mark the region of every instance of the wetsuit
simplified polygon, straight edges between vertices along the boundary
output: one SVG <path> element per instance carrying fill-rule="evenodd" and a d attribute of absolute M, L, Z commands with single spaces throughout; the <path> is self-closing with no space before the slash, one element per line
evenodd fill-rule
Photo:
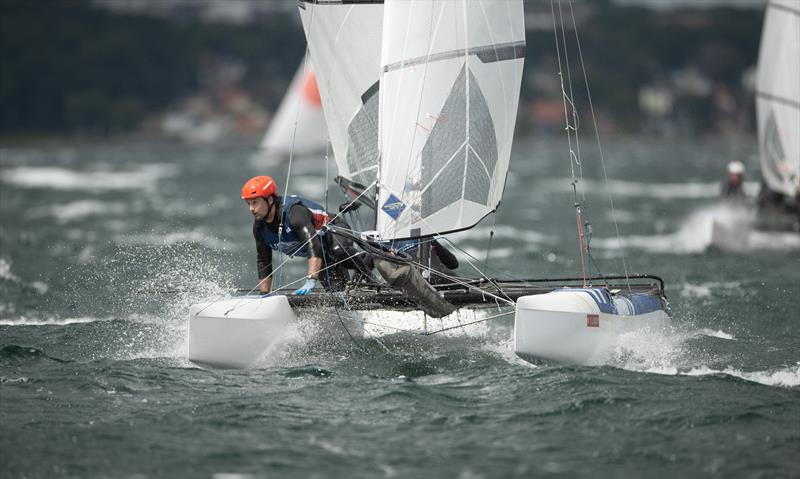
<path fill-rule="evenodd" d="M 292 195 L 280 202 L 272 223 L 265 220 L 254 220 L 253 233 L 256 242 L 258 273 L 259 281 L 272 274 L 272 250 L 279 250 L 291 257 L 297 256 L 321 258 L 323 262 L 323 270 L 318 277 L 325 288 L 338 290 L 343 288 L 348 278 L 347 269 L 356 267 L 355 262 L 343 260 L 354 255 L 353 247 L 330 234 L 315 234 L 329 221 L 329 216 L 320 205 L 312 201 Z M 283 231 L 279 238 L 278 232 L 281 222 L 283 218 Z M 334 224 L 347 224 L 337 219 Z"/>
<path fill-rule="evenodd" d="M 745 196 L 745 193 L 743 187 L 743 183 L 741 182 L 737 184 L 732 183 L 729 181 L 723 182 L 722 191 L 722 196 L 725 198 L 741 198 Z"/>

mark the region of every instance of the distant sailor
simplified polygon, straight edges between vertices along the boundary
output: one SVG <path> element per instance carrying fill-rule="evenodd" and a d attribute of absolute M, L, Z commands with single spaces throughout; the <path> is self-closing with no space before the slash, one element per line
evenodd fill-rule
<path fill-rule="evenodd" d="M 318 233 L 331 219 L 322 206 L 310 200 L 293 195 L 283 198 L 279 194 L 275 181 L 270 176 L 256 176 L 247 181 L 242 189 L 242 195 L 255 219 L 253 226 L 253 234 L 256 242 L 259 288 L 262 293 L 269 293 L 272 288 L 272 250 L 278 250 L 291 257 L 299 256 L 308 258 L 308 269 L 304 284 L 294 292 L 298 295 L 305 295 L 311 292 L 319 282 L 328 289 L 340 290 L 348 279 L 346 265 L 348 256 L 352 256 L 352 248 L 338 238 Z"/>
<path fill-rule="evenodd" d="M 722 196 L 726 198 L 741 198 L 745 196 L 743 188 L 743 184 L 744 166 L 742 162 L 738 161 L 730 161 L 727 166 L 727 179 L 722 189 Z"/>

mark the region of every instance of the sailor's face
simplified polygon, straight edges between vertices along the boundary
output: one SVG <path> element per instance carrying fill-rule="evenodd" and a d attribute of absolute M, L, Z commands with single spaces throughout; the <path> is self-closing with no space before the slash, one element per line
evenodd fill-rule
<path fill-rule="evenodd" d="M 265 198 L 261 197 L 254 198 L 245 200 L 247 204 L 252 215 L 258 220 L 264 220 L 269 212 L 269 204 Z"/>

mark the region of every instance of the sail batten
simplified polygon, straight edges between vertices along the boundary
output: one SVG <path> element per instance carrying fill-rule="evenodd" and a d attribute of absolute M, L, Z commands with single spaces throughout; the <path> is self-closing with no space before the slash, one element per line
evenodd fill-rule
<path fill-rule="evenodd" d="M 522 0 L 500 2 L 489 0 L 389 0 L 385 3 L 381 59 L 379 208 L 377 228 L 383 239 L 396 239 L 445 233 L 470 228 L 496 208 L 501 198 L 509 162 L 518 101 L 525 47 Z"/>
<path fill-rule="evenodd" d="M 470 56 L 476 56 L 482 63 L 488 63 L 524 58 L 526 51 L 526 44 L 523 40 L 522 42 L 511 42 L 499 45 L 487 45 L 478 47 L 461 49 L 403 60 L 383 67 L 383 71 L 387 72 L 415 66 L 424 63 L 431 63 L 458 57 Z"/>

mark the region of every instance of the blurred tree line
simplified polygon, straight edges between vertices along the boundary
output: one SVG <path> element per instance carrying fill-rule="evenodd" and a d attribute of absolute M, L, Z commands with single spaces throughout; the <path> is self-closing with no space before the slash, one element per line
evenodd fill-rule
<path fill-rule="evenodd" d="M 203 64 L 211 58 L 234 58 L 247 66 L 243 84 L 257 98 L 276 103 L 305 50 L 305 41 L 298 24 L 279 14 L 258 24 L 246 25 L 187 23 L 151 17 L 113 14 L 84 0 L 0 0 L 0 133 L 75 133 L 104 135 L 134 130 L 148 114 L 167 108 L 171 103 L 197 89 Z"/>
<path fill-rule="evenodd" d="M 136 130 L 146 117 L 165 110 L 201 87 L 203 65 L 214 59 L 232 59 L 246 66 L 242 86 L 261 104 L 274 110 L 304 53 L 305 42 L 297 16 L 274 14 L 247 25 L 202 22 L 186 19 L 114 14 L 85 0 L 0 0 L 0 132 L 5 136 L 30 133 L 106 135 Z M 741 81 L 744 70 L 756 63 L 763 11 L 724 8 L 659 12 L 645 8 L 612 6 L 607 0 L 595 0 L 576 4 L 590 15 L 580 26 L 580 39 L 595 106 L 603 103 L 621 131 L 639 131 L 644 121 L 637 94 L 643 84 L 669 84 L 672 73 L 691 67 L 743 105 L 753 104 Z M 553 30 L 528 30 L 528 55 L 522 97 L 520 130 L 534 127 L 526 108 L 540 98 L 561 98 L 553 83 L 531 81 L 539 71 L 554 77 L 557 66 Z M 713 94 L 676 104 L 679 114 L 692 118 L 692 125 L 713 129 L 715 110 Z M 572 47 L 570 61 L 577 103 L 587 103 L 572 31 L 567 31 L 566 40 Z M 550 2 L 526 2 L 526 10 L 549 14 Z"/>

